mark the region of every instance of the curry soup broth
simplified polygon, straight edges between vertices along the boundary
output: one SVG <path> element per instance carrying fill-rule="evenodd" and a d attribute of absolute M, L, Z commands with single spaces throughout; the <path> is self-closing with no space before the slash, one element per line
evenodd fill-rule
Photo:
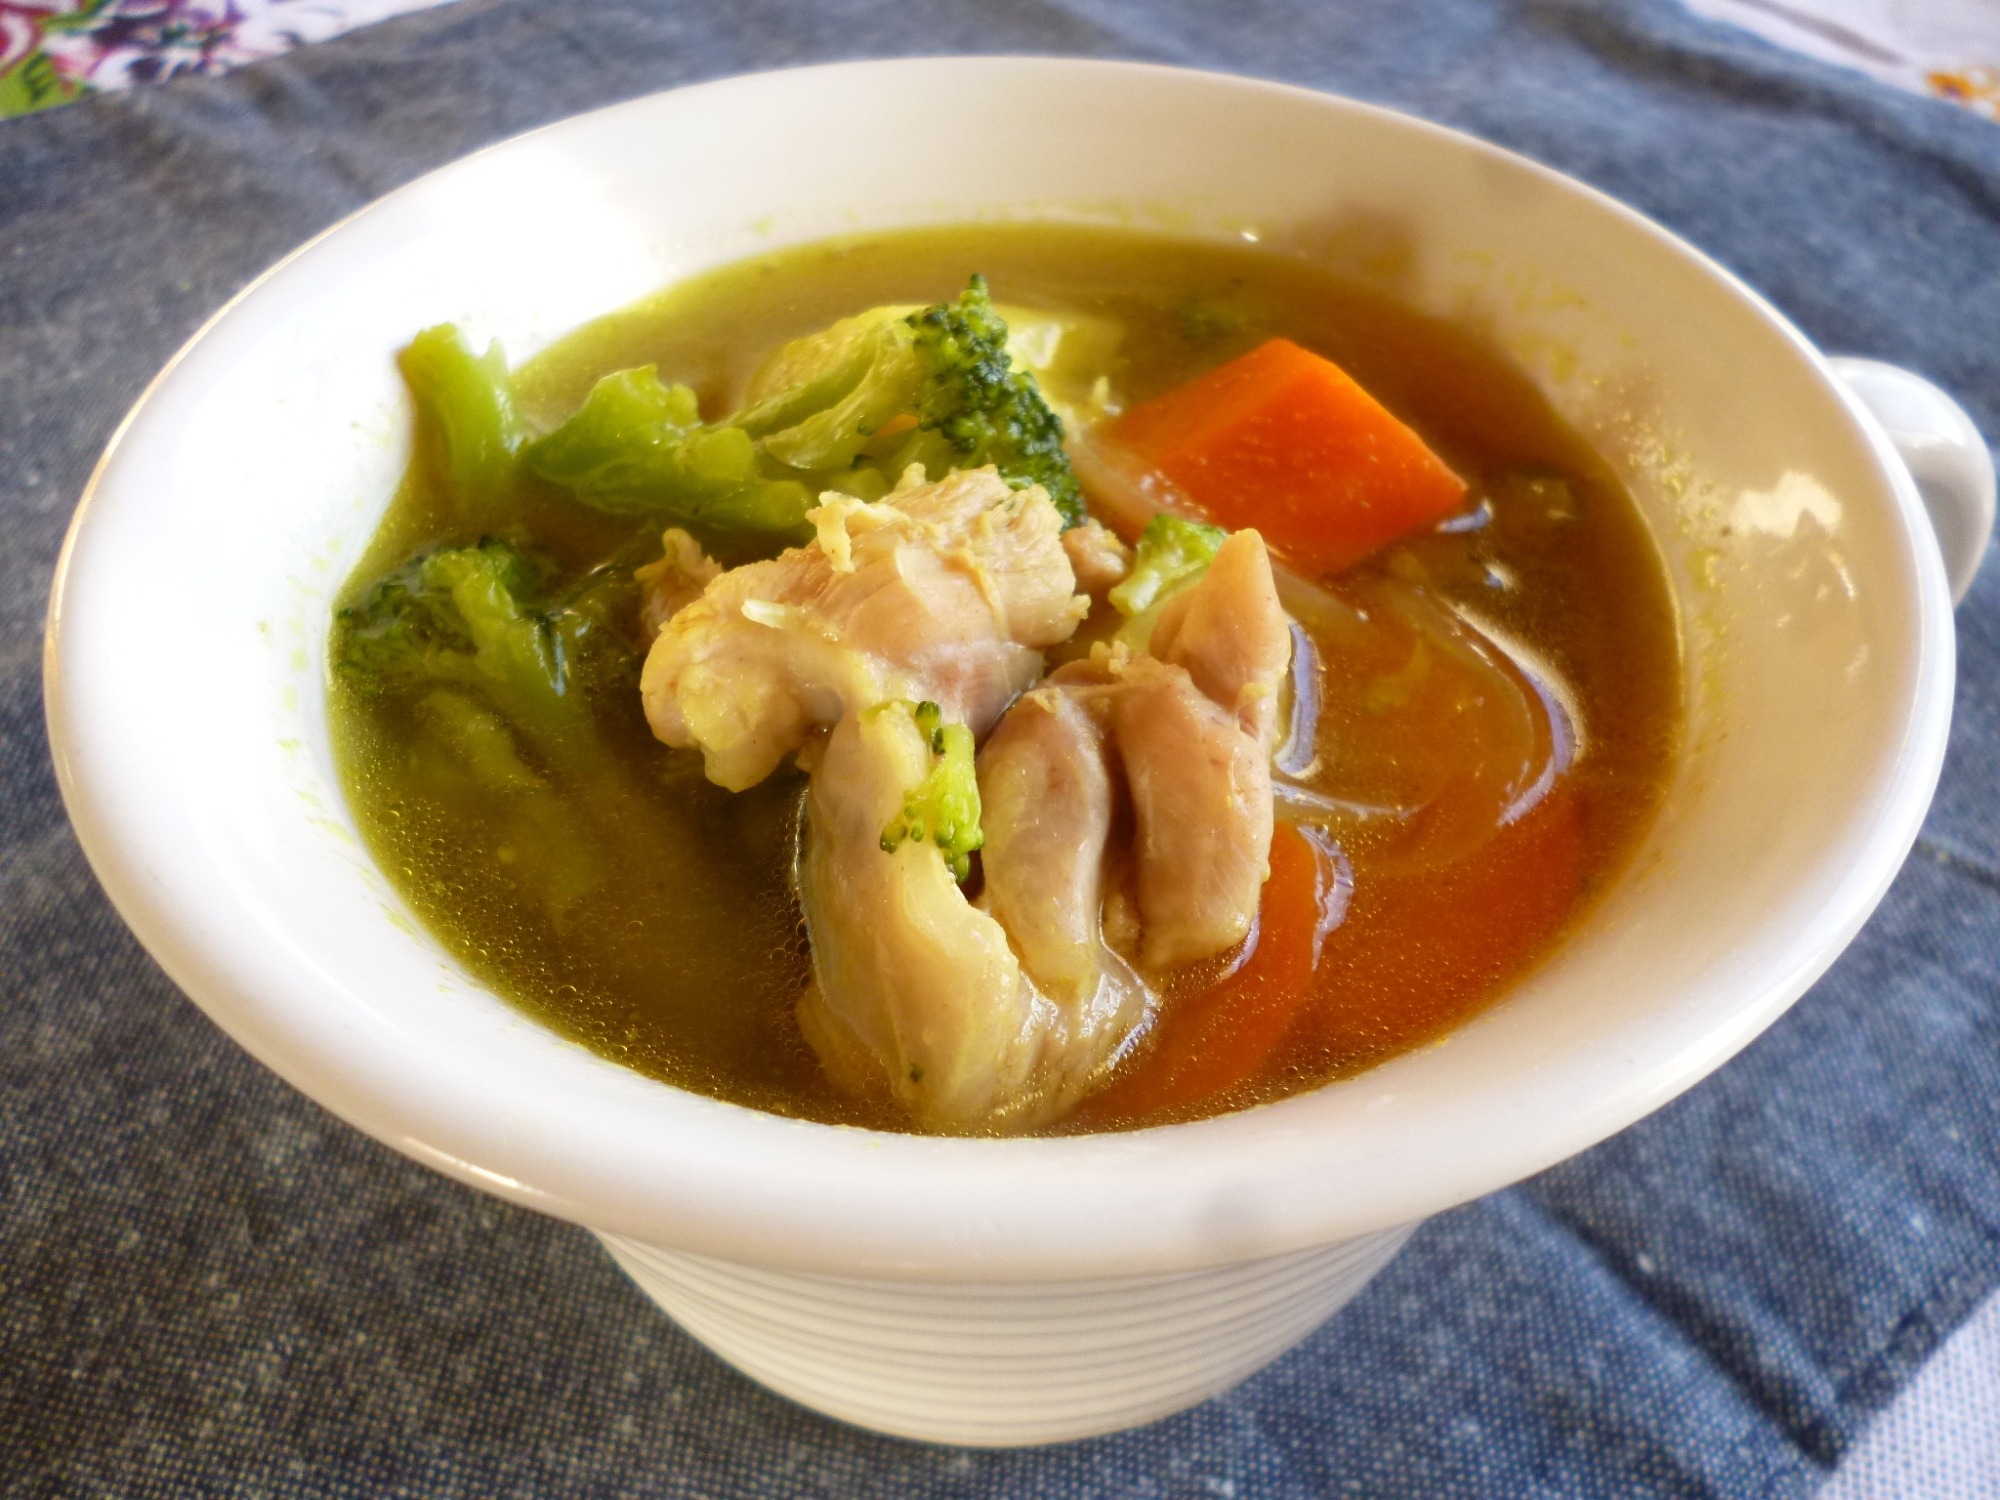
<path fill-rule="evenodd" d="M 1471 482 L 1485 524 L 1417 535 L 1328 583 L 1365 618 L 1398 588 L 1459 610 L 1530 657 L 1574 712 L 1578 754 L 1544 798 L 1456 858 L 1413 857 L 1453 832 L 1365 820 L 1334 830 L 1353 877 L 1345 920 L 1326 938 L 1310 999 L 1251 1082 L 1194 1106 L 1148 1103 L 1146 1042 L 1107 1088 L 1053 1130 L 1126 1128 L 1222 1112 L 1311 1088 L 1433 1039 L 1491 1002 L 1546 953 L 1631 853 L 1656 808 L 1675 755 L 1681 694 L 1678 635 L 1662 568 L 1634 506 L 1599 460 L 1516 371 L 1468 336 L 1292 259 L 1117 230 L 1023 224 L 904 232 L 793 248 L 712 272 L 585 326 L 515 373 L 520 410 L 538 430 L 565 419 L 601 374 L 643 363 L 696 388 L 711 419 L 734 408 L 755 366 L 777 344 L 874 304 L 948 299 L 981 271 L 1000 302 L 1098 314 L 1124 327 L 1112 385 L 1126 406 L 1172 388 L 1277 334 L 1332 357 Z M 819 1120 L 907 1130 L 892 1107 L 847 1099 L 828 1085 L 793 1016 L 811 967 L 790 883 L 804 779 L 789 770 L 740 795 L 707 784 L 697 756 L 658 745 L 641 712 L 634 680 L 595 704 L 605 755 L 595 767 L 547 765 L 501 794 L 470 777 L 436 731 L 434 701 L 359 697 L 334 680 L 332 721 L 349 799 L 371 850 L 433 933 L 481 979 L 559 1032 L 654 1078 L 745 1105 Z M 1315 632 L 1326 673 L 1320 744 L 1334 770 L 1423 663 L 1421 649 L 1379 629 L 1358 649 Z M 657 534 L 530 484 L 508 528 L 554 559 L 553 594 L 609 557 L 624 568 L 658 555 Z M 420 451 L 352 584 L 352 594 L 419 549 L 458 535 Z M 1201 1023 L 1198 986 L 1171 986 L 1156 1034 Z M 1419 735 L 1427 753 L 1448 752 L 1457 731 L 1447 714 Z M 1395 746 L 1377 760 L 1398 775 Z"/>

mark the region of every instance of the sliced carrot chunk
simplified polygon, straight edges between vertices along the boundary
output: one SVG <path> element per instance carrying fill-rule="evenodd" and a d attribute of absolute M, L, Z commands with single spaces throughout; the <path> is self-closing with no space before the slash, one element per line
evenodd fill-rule
<path fill-rule="evenodd" d="M 1468 487 L 1417 435 L 1332 362 L 1284 338 L 1275 338 L 1231 362 L 1120 417 L 1106 436 L 1151 463 L 1216 522 L 1233 529 L 1253 526 L 1297 567 L 1315 573 L 1335 572 L 1409 531 L 1432 524 L 1461 505 Z"/>

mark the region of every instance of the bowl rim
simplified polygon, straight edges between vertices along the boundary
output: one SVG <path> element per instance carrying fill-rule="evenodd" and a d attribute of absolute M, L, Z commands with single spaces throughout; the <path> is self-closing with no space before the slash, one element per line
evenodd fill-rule
<path fill-rule="evenodd" d="M 1950 714 L 1954 650 L 1942 560 L 1914 540 L 1925 520 L 1919 496 L 1881 429 L 1790 321 L 1724 267 L 1632 208 L 1564 174 L 1474 136 L 1397 111 L 1302 87 L 1207 70 L 1089 59 L 983 56 L 850 61 L 732 76 L 656 93 L 563 119 L 494 144 L 426 173 L 314 235 L 231 297 L 166 364 L 120 423 L 86 486 L 61 551 L 49 606 L 44 675 L 49 734 L 63 797 L 89 862 L 120 913 L 183 991 L 263 1063 L 356 1127 L 461 1181 L 559 1217 L 647 1242 L 751 1263 L 863 1276 L 1002 1281 L 1178 1271 L 1293 1250 L 1407 1223 L 1523 1178 L 1620 1130 L 1712 1072 L 1764 1029 L 1827 968 L 1878 903 L 1916 837 L 1941 767 Z M 1682 1040 L 1666 1064 L 1636 1068 L 1559 1130 L 1493 1132 L 1472 1159 L 1420 1182 L 1383 1170 L 1349 1191 L 1272 1208 L 1272 1194 L 1338 1177 L 1341 1164 L 1295 1123 L 1301 1096 L 1215 1119 L 1132 1132 L 1023 1140 L 950 1139 L 886 1134 L 787 1119 L 649 1083 L 673 1102 L 630 1117 L 670 1121 L 687 1136 L 672 1159 L 619 1152 L 605 1121 L 582 1122 L 555 1157 L 517 1150 L 498 1129 L 415 1130 L 397 1095 L 410 1087 L 407 1072 L 349 1055 L 332 1064 L 309 1051 L 325 1034 L 284 1028 L 232 984 L 222 956 L 178 929 L 145 872 L 162 852 L 136 846 L 107 790 L 81 777 L 73 674 L 90 669 L 69 651 L 69 587 L 88 552 L 114 460 L 198 350 L 287 271 L 359 223 L 470 164 L 594 119 L 639 118 L 665 100 L 722 95 L 844 75 L 883 89 L 898 73 L 956 69 L 988 86 L 1026 70 L 1065 70 L 1176 87 L 1237 89 L 1305 108 L 1356 114 L 1534 175 L 1652 237 L 1781 335 L 1839 399 L 1865 440 L 1900 520 L 1915 577 L 1916 669 L 1890 792 L 1861 836 L 1862 850 L 1823 916 L 1721 1026 Z"/>

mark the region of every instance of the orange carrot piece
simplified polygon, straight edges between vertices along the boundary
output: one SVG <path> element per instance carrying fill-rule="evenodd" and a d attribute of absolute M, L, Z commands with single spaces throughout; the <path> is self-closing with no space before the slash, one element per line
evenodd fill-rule
<path fill-rule="evenodd" d="M 1461 505 L 1468 487 L 1418 437 L 1335 364 L 1287 339 L 1274 338 L 1236 360 L 1126 413 L 1107 429 L 1107 438 L 1147 459 L 1217 523 L 1235 529 L 1254 527 L 1296 565 L 1312 573 L 1336 572 L 1397 537 L 1440 519 Z"/>
<path fill-rule="evenodd" d="M 1381 1034 L 1440 1034 L 1464 1020 L 1472 1004 L 1532 966 L 1561 931 L 1581 895 L 1588 857 L 1587 810 L 1575 787 L 1561 780 L 1533 809 L 1493 834 L 1468 857 L 1437 869 L 1377 874 L 1358 883 L 1346 920 L 1326 941 L 1294 1042 L 1350 1057 L 1363 1056 Z"/>
<path fill-rule="evenodd" d="M 1437 870 L 1382 876 L 1355 890 L 1346 920 L 1322 934 L 1329 913 L 1337 910 L 1332 860 L 1288 824 L 1276 827 L 1253 953 L 1235 973 L 1209 989 L 1169 1004 L 1153 1045 L 1116 1080 L 1082 1106 L 1078 1119 L 1106 1124 L 1194 1108 L 1257 1079 L 1283 1045 L 1362 1055 L 1387 1021 L 1394 1032 L 1425 1016 L 1440 1031 L 1464 1018 L 1465 1005 L 1532 962 L 1558 932 L 1578 897 L 1584 862 L 1583 808 L 1571 788 L 1561 785 L 1468 858 Z"/>
<path fill-rule="evenodd" d="M 1094 1116 L 1127 1116 L 1196 1104 L 1252 1079 L 1282 1039 L 1311 990 L 1316 953 L 1335 893 L 1336 872 L 1329 854 L 1290 825 L 1276 826 L 1251 954 L 1232 974 L 1207 990 L 1181 999 L 1163 1018 L 1157 1042 L 1128 1075 L 1091 1101 Z"/>

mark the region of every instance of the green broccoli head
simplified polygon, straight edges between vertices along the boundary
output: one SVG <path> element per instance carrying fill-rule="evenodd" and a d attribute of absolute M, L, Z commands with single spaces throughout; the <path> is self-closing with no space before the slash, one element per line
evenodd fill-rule
<path fill-rule="evenodd" d="M 1184 585 L 1197 579 L 1207 568 L 1229 534 L 1226 529 L 1162 512 L 1154 516 L 1141 534 L 1127 578 L 1109 591 L 1110 602 L 1125 616 L 1134 618 Z"/>
<path fill-rule="evenodd" d="M 1199 581 L 1229 534 L 1226 529 L 1162 513 L 1155 515 L 1140 536 L 1131 567 L 1125 579 L 1107 594 L 1112 605 L 1127 618 L 1112 639 L 1139 655 L 1150 651 L 1154 627 L 1170 599 Z"/>
<path fill-rule="evenodd" d="M 710 531 L 757 534 L 792 543 L 810 535 L 802 517 L 827 489 L 879 499 L 914 462 L 932 476 L 990 465 L 1017 488 L 1039 483 L 1071 526 L 1085 519 L 1081 494 L 1062 447 L 1063 427 L 1031 373 L 1009 357 L 1009 327 L 993 307 L 984 280 L 976 276 L 960 299 L 926 308 L 892 304 L 868 310 L 784 345 L 755 373 L 743 408 L 722 422 L 702 424 L 691 389 L 663 384 L 650 366 L 603 377 L 571 419 L 524 450 L 532 472 L 600 510 L 661 516 Z M 1033 313 L 1036 337 L 1025 341 L 1051 360 L 1068 360 L 1067 346 L 1108 351 L 1115 340 L 1072 336 L 1075 319 Z"/>
<path fill-rule="evenodd" d="M 442 676 L 457 676 L 474 670 L 479 648 L 467 610 L 480 621 L 481 633 L 496 648 L 521 621 L 516 601 L 534 588 L 534 571 L 517 548 L 495 537 L 471 547 L 443 547 L 421 554 L 379 580 L 356 605 L 340 610 L 337 666 L 358 684 L 373 690 L 387 690 Z"/>
<path fill-rule="evenodd" d="M 901 813 L 882 831 L 881 848 L 891 854 L 909 839 L 937 845 L 957 882 L 963 883 L 970 876 L 970 855 L 984 846 L 984 836 L 980 826 L 982 807 L 976 776 L 974 739 L 968 725 L 943 723 L 940 706 L 927 700 L 911 708 L 906 702 L 883 706 L 908 710 L 936 759 L 927 777 L 906 795 Z"/>
<path fill-rule="evenodd" d="M 546 614 L 531 606 L 540 571 L 509 542 L 491 537 L 473 546 L 444 546 L 420 555 L 377 582 L 360 601 L 337 615 L 333 667 L 356 689 L 365 693 L 418 692 L 443 685 L 473 691 L 544 753 L 554 755 L 581 744 L 591 731 L 588 708 L 573 681 L 582 667 L 616 650 L 597 612 L 572 602 Z"/>
<path fill-rule="evenodd" d="M 940 435 L 954 453 L 953 470 L 994 465 L 1011 484 L 1042 486 L 1069 526 L 1085 520 L 1084 500 L 1063 448 L 1063 429 L 1028 370 L 1015 370 L 1007 349 L 1008 327 L 994 310 L 984 277 L 975 275 L 957 302 L 938 304 L 911 315 L 907 321 L 914 331 L 913 350 L 925 366 L 925 378 L 917 396 L 915 414 L 922 430 Z"/>

